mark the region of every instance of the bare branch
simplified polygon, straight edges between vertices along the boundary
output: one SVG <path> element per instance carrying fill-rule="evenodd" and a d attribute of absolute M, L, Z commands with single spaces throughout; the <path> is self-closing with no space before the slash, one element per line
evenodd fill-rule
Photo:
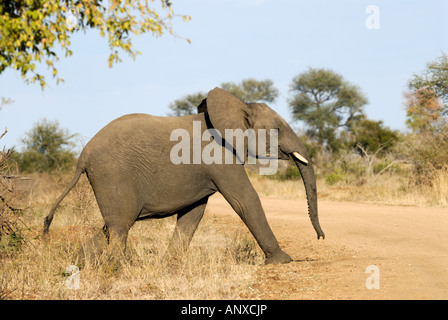
<path fill-rule="evenodd" d="M 402 163 L 406 161 L 396 160 L 395 160 L 393 161 L 379 172 L 377 175 L 380 175 L 392 166 L 397 163 Z"/>
<path fill-rule="evenodd" d="M 2 137 L 5 136 L 8 131 L 7 132 L 7 128 L 6 127 L 4 133 L 0 135 L 0 139 L 4 138 Z"/>

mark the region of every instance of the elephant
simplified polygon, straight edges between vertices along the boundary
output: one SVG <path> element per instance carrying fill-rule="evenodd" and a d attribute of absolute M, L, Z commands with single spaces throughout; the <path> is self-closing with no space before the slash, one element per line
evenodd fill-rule
<path fill-rule="evenodd" d="M 215 140 L 227 130 L 274 130 L 277 134 L 277 148 L 273 151 L 252 155 L 261 159 L 293 159 L 299 170 L 305 187 L 309 217 L 319 239 L 325 237 L 319 223 L 317 201 L 316 180 L 311 161 L 304 146 L 292 129 L 282 117 L 264 103 L 246 103 L 230 93 L 217 87 L 209 92 L 198 108 L 198 114 L 174 117 L 162 117 L 143 114 L 129 114 L 113 120 L 96 134 L 83 149 L 79 157 L 73 179 L 56 201 L 44 222 L 44 236 L 48 232 L 57 207 L 78 181 L 81 174 L 85 173 L 92 188 L 105 224 L 101 231 L 83 245 L 80 254 L 83 258 L 99 255 L 112 239 L 118 242 L 121 251 L 125 252 L 128 232 L 136 221 L 154 218 L 163 218 L 178 214 L 174 233 L 169 244 L 169 248 L 187 248 L 203 216 L 209 197 L 217 192 L 221 193 L 251 232 L 265 256 L 265 264 L 292 262 L 292 258 L 281 249 L 269 225 L 258 195 L 251 183 L 244 167 L 244 163 L 250 154 L 246 138 L 242 153 L 237 153 L 230 140 L 214 146 L 214 152 L 223 152 L 227 158 L 232 159 L 231 163 L 194 161 L 194 151 L 203 151 L 207 147 L 205 141 L 194 141 L 195 126 L 214 130 L 209 142 Z M 182 151 L 182 161 L 172 161 L 182 135 L 193 135 L 193 140 L 186 140 L 187 148 Z M 188 157 L 193 150 L 193 161 Z M 173 139 L 173 132 L 179 132 Z"/>

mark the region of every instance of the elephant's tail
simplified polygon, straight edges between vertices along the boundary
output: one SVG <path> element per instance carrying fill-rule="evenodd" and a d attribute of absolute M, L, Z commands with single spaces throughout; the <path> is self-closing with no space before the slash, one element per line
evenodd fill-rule
<path fill-rule="evenodd" d="M 61 195 L 54 204 L 50 212 L 44 221 L 44 228 L 43 232 L 45 236 L 48 232 L 49 228 L 54 216 L 54 214 L 57 208 L 60 203 L 77 183 L 81 175 L 84 171 L 84 169 L 80 166 L 78 166 L 76 170 L 75 175 L 71 182 L 70 183 L 66 188 Z"/>

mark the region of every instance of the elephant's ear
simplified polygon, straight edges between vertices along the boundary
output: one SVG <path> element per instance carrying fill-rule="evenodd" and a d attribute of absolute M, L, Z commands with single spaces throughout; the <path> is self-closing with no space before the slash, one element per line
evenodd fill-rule
<path fill-rule="evenodd" d="M 249 112 L 248 105 L 235 96 L 228 92 L 219 88 L 215 88 L 208 93 L 207 100 L 207 109 L 210 120 L 214 128 L 219 130 L 223 134 L 225 133 L 225 129 L 241 129 L 244 131 L 249 128 L 248 113 Z"/>
<path fill-rule="evenodd" d="M 207 112 L 207 104 L 206 99 L 203 99 L 201 103 L 197 108 L 197 113 L 203 113 Z"/>

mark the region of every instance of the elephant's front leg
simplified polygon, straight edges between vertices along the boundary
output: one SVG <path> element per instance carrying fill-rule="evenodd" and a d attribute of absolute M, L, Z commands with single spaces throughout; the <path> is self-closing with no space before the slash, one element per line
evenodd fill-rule
<path fill-rule="evenodd" d="M 208 198 L 208 197 L 202 199 L 198 202 L 193 205 L 183 209 L 178 213 L 177 218 L 177 222 L 174 233 L 169 245 L 169 252 L 185 252 L 188 248 L 192 238 L 204 214 Z"/>
<path fill-rule="evenodd" d="M 291 257 L 281 250 L 275 237 L 268 223 L 258 195 L 252 185 L 244 170 L 242 165 L 242 172 L 234 171 L 228 173 L 225 177 L 221 174 L 215 181 L 218 190 L 225 198 L 241 218 L 255 238 L 260 247 L 266 255 L 265 264 L 280 263 L 288 263 L 292 261 Z"/>
<path fill-rule="evenodd" d="M 220 192 L 238 214 L 249 229 L 260 247 L 266 256 L 266 264 L 277 263 L 287 263 L 292 261 L 291 257 L 280 249 L 276 238 L 269 225 L 258 195 L 247 176 L 242 165 L 240 169 L 232 170 L 221 170 L 214 180 L 216 186 Z M 225 168 L 232 169 L 231 166 Z"/>

